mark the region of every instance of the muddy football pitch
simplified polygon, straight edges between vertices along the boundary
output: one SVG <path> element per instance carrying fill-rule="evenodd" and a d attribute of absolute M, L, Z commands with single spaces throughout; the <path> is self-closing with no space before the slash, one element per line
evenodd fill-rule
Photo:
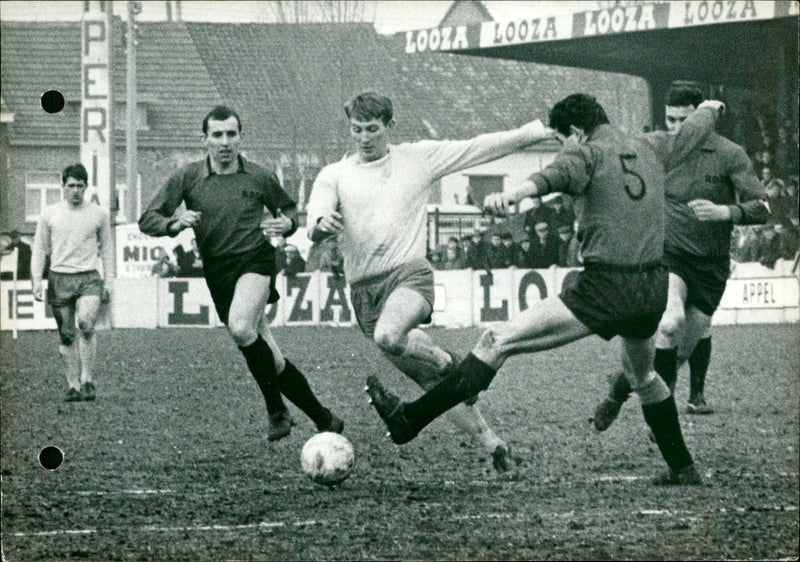
<path fill-rule="evenodd" d="M 798 559 L 800 342 L 797 325 L 715 326 L 706 397 L 717 411 L 708 417 L 687 415 L 688 369 L 680 372 L 676 395 L 685 439 L 706 481 L 698 487 L 653 487 L 649 479 L 665 468 L 659 453 L 649 440 L 637 398 L 627 401 L 617 422 L 602 435 L 587 422 L 606 390 L 605 377 L 618 368 L 617 345 L 594 337 L 545 353 L 511 358 L 478 404 L 491 426 L 511 445 L 515 459 L 509 472 L 495 474 L 488 455 L 444 419 L 437 420 L 414 441 L 401 447 L 392 444 L 363 391 L 366 376 L 373 373 L 402 396 L 413 399 L 420 391 L 395 370 L 355 328 L 279 327 L 274 332 L 281 349 L 306 375 L 320 399 L 345 420 L 345 431 L 356 451 L 356 469 L 343 484 L 330 488 L 314 484 L 301 472 L 299 454 L 315 426 L 294 408 L 297 424 L 288 438 L 269 444 L 265 437 L 267 419 L 262 398 L 229 336 L 221 329 L 109 330 L 98 333 L 97 401 L 66 403 L 55 332 L 26 332 L 14 341 L 7 332 L 0 337 L 2 448 L 2 551 L 5 560 L 407 560 Z M 433 339 L 452 351 L 468 352 L 480 331 L 430 329 Z M 63 451 L 63 462 L 54 470 L 43 468 L 38 457 L 47 446 Z"/>

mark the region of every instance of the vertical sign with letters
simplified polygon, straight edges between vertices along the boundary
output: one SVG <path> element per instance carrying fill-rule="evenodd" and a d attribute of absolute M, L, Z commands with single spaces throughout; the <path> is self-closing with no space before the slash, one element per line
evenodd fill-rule
<path fill-rule="evenodd" d="M 83 8 L 81 28 L 81 118 L 80 161 L 88 170 L 89 181 L 88 198 L 95 199 L 104 209 L 109 209 L 113 191 L 112 128 L 112 117 L 110 57 L 111 45 L 112 5 L 110 1 L 87 0 L 83 2 Z"/>

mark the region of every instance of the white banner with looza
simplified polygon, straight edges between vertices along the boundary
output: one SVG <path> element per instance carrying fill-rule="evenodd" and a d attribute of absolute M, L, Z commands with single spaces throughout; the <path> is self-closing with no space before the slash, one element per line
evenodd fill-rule
<path fill-rule="evenodd" d="M 559 293 L 563 285 L 575 277 L 579 270 L 555 268 L 545 270 L 506 269 L 493 271 L 435 271 L 435 302 L 432 325 L 453 328 L 485 325 L 510 320 L 540 300 Z M 221 325 L 204 279 L 164 278 L 149 277 L 144 279 L 120 278 L 114 281 L 109 320 L 102 325 L 123 328 L 215 327 Z M 735 266 L 714 319 L 714 324 L 800 323 L 800 282 L 791 262 L 779 261 L 774 270 L 755 264 L 739 264 Z M 356 321 L 349 298 L 349 289 L 342 278 L 321 272 L 311 272 L 288 277 L 282 274 L 275 280 L 282 299 L 265 309 L 272 326 L 303 325 L 354 326 Z M 50 307 L 34 300 L 29 281 L 18 281 L 16 287 L 10 282 L 3 281 L 0 287 L 0 325 L 3 330 L 42 330 L 57 328 Z"/>

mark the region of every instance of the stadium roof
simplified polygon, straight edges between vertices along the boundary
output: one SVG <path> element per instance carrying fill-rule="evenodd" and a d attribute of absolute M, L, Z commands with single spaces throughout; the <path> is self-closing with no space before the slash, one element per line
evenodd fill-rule
<path fill-rule="evenodd" d="M 172 22 L 139 22 L 137 69 L 139 100 L 147 106 L 149 129 L 138 132 L 140 146 L 198 146 L 200 113 L 218 103 L 225 103 L 240 111 L 248 144 L 279 150 L 341 155 L 346 138 L 342 104 L 359 91 L 372 89 L 386 93 L 393 100 L 398 121 L 397 141 L 426 138 L 464 138 L 483 132 L 517 126 L 532 118 L 545 117 L 547 108 L 564 95 L 591 87 L 616 122 L 636 128 L 647 122 L 647 93 L 641 80 L 634 77 L 531 63 L 436 53 L 410 57 L 403 52 L 404 35 L 381 36 L 368 24 L 228 24 Z M 80 23 L 3 22 L 1 64 L 3 110 L 15 114 L 9 138 L 12 144 L 77 145 L 79 136 L 80 64 Z M 113 57 L 114 96 L 118 103 L 125 101 L 125 57 L 118 20 Z M 68 102 L 65 110 L 56 115 L 46 114 L 39 105 L 40 94 L 51 89 L 61 90 Z M 124 130 L 115 132 L 120 146 L 124 143 Z"/>
<path fill-rule="evenodd" d="M 569 13 L 505 21 L 488 21 L 455 28 L 442 27 L 407 32 L 404 52 L 408 54 L 435 51 L 445 51 L 482 56 L 571 66 L 638 75 L 718 82 L 756 78 L 768 72 L 775 60 L 776 46 L 796 72 L 798 28 L 798 3 L 793 0 L 738 1 L 720 2 L 623 2 L 613 8 L 579 10 Z"/>

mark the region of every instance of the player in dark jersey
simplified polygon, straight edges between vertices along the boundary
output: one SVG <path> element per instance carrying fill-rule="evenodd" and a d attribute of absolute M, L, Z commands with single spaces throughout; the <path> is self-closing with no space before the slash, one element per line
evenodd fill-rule
<path fill-rule="evenodd" d="M 303 374 L 283 356 L 270 331 L 264 312 L 267 304 L 278 301 L 279 296 L 275 288 L 275 277 L 278 272 L 275 248 L 269 243 L 269 237 L 291 235 L 297 227 L 295 202 L 284 192 L 274 171 L 245 160 L 238 151 L 241 138 L 241 122 L 236 112 L 224 106 L 216 106 L 203 120 L 202 129 L 208 154 L 204 160 L 187 165 L 171 176 L 139 219 L 140 231 L 151 236 L 175 236 L 185 228 L 193 227 L 203 264 L 204 275 L 217 311 L 246 360 L 247 364 L 263 395 L 269 416 L 268 440 L 273 441 L 289 435 L 293 421 L 282 399 L 282 394 L 309 416 L 320 431 L 342 432 L 343 422 L 317 400 Z"/>
<path fill-rule="evenodd" d="M 413 403 L 406 403 L 384 388 L 375 376 L 368 377 L 366 389 L 372 403 L 387 426 L 394 443 L 409 442 L 431 421 L 453 406 L 487 388 L 501 366 L 510 356 L 551 349 L 596 333 L 607 340 L 619 334 L 623 338 L 622 359 L 624 372 L 641 399 L 645 420 L 652 429 L 669 471 L 656 482 L 668 484 L 697 484 L 701 480 L 683 440 L 674 400 L 665 382 L 652 371 L 652 340 L 667 302 L 667 273 L 662 264 L 664 208 L 664 168 L 668 163 L 659 160 L 645 139 L 628 136 L 610 125 L 602 107 L 592 96 L 577 93 L 558 102 L 550 111 L 550 126 L 565 145 L 552 164 L 529 178 L 514 195 L 499 193 L 487 196 L 483 208 L 501 214 L 520 199 L 555 192 L 566 192 L 575 198 L 584 267 L 576 283 L 563 289 L 558 298 L 548 297 L 523 312 L 516 319 L 488 328 L 472 351 L 453 373 Z M 689 124 L 701 133 L 712 129 L 718 107 L 713 106 L 696 111 Z"/>
<path fill-rule="evenodd" d="M 678 165 L 667 171 L 665 188 L 667 219 L 666 223 L 664 259 L 669 271 L 668 303 L 657 333 L 654 368 L 673 391 L 679 367 L 688 359 L 690 370 L 690 394 L 686 411 L 691 414 L 709 414 L 713 411 L 704 398 L 704 386 L 711 353 L 710 327 L 713 314 L 721 300 L 729 274 L 731 232 L 734 224 L 757 224 L 766 222 L 769 211 L 764 201 L 765 188 L 757 178 L 749 158 L 743 148 L 713 132 Z M 666 96 L 666 131 L 650 133 L 647 138 L 657 143 L 657 150 L 669 151 L 689 116 L 703 101 L 702 90 L 692 85 L 679 85 L 669 89 Z M 596 428 L 602 432 L 611 425 L 631 392 L 630 386 L 620 372 L 612 375 L 609 396 L 597 406 L 593 420 Z"/>

